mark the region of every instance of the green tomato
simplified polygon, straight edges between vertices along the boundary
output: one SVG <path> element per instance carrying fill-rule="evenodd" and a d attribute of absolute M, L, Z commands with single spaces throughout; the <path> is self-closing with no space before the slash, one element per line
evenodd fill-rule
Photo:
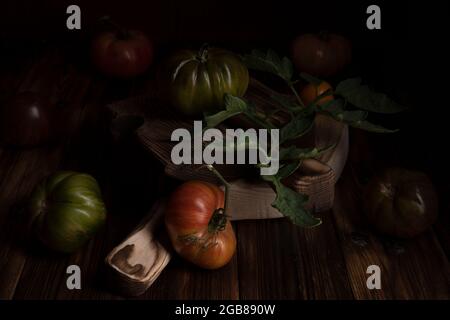
<path fill-rule="evenodd" d="M 30 204 L 31 213 L 34 220 L 34 227 L 39 239 L 47 246 L 54 250 L 62 252 L 73 252 L 87 242 L 105 222 L 106 216 L 106 210 L 97 181 L 91 175 L 66 171 L 60 171 L 51 175 L 38 184 L 32 194 Z"/>
<path fill-rule="evenodd" d="M 425 174 L 420 172 L 407 170 L 402 168 L 391 168 L 385 170 L 373 178 L 366 187 L 364 194 L 364 211 L 370 223 L 380 232 L 393 236 L 401 238 L 411 238 L 427 230 L 436 220 L 438 213 L 438 197 L 431 181 Z"/>
<path fill-rule="evenodd" d="M 208 48 L 204 46 L 199 52 L 188 50 L 182 50 L 172 55 L 160 69 L 158 75 L 158 84 L 164 100 L 166 100 L 183 114 L 188 115 L 195 115 L 205 111 L 211 111 L 223 108 L 223 102 L 225 93 L 240 97 L 244 95 L 247 89 L 249 82 L 249 73 L 247 68 L 238 56 L 226 50 L 217 48 Z"/>

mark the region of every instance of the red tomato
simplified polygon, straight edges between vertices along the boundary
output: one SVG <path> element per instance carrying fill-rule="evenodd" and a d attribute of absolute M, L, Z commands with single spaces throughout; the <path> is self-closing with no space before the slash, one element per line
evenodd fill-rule
<path fill-rule="evenodd" d="M 97 35 L 92 42 L 91 55 L 94 65 L 102 72 L 108 75 L 117 77 L 126 78 L 136 76 L 145 72 L 150 65 L 153 59 L 153 46 L 147 37 L 141 31 L 129 30 L 131 31 L 111 32 L 103 32 Z"/>
<path fill-rule="evenodd" d="M 318 35 L 312 34 L 307 34 L 300 36 L 293 41 L 292 48 L 292 59 L 295 65 L 299 70 L 315 76 L 326 77 L 334 75 L 343 69 L 351 60 L 351 45 L 348 39 L 340 35 L 323 33 Z"/>
<path fill-rule="evenodd" d="M 196 265 L 206 269 L 216 269 L 221 267 L 228 263 L 234 254 L 236 247 L 236 238 L 231 224 L 223 213 L 224 199 L 224 192 L 218 187 L 210 183 L 199 181 L 190 181 L 183 184 L 175 190 L 169 199 L 165 214 L 165 222 L 168 233 L 175 251 L 182 257 Z"/>

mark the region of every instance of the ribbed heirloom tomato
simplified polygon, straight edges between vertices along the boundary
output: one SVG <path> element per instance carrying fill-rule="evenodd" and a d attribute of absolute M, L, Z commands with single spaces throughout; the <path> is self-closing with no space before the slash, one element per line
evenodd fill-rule
<path fill-rule="evenodd" d="M 87 174 L 67 171 L 58 171 L 46 178 L 36 186 L 31 196 L 30 203 L 30 212 L 32 216 L 34 228 L 38 237 L 45 245 L 54 250 L 68 253 L 73 252 L 87 242 L 99 229 L 104 223 L 106 219 L 106 209 L 102 197 L 100 188 L 95 178 Z"/>
<path fill-rule="evenodd" d="M 178 254 L 187 260 L 200 267 L 207 269 L 216 269 L 221 267 L 228 263 L 234 254 L 236 247 L 236 239 L 232 226 L 223 211 L 224 203 L 224 192 L 217 186 L 206 182 L 198 181 L 190 181 L 183 184 L 175 190 L 169 199 L 165 214 L 165 223 L 170 239 L 175 250 Z"/>
<path fill-rule="evenodd" d="M 220 48 L 210 48 L 203 46 L 198 52 L 191 50 L 181 50 L 175 53 L 159 68 L 158 77 L 158 83 L 162 97 L 166 100 L 181 113 L 187 115 L 194 115 L 206 111 L 217 110 L 223 107 L 224 94 L 227 93 L 237 96 L 243 96 L 247 89 L 249 81 L 249 74 L 247 68 L 238 56 L 231 52 Z"/>

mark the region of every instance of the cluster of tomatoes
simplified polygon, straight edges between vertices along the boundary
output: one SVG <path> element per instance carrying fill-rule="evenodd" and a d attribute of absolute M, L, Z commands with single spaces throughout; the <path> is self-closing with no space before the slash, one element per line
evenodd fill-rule
<path fill-rule="evenodd" d="M 229 262 L 236 250 L 236 238 L 231 224 L 228 219 L 228 213 L 224 211 L 224 192 L 217 186 L 201 181 L 191 181 L 181 185 L 172 195 L 168 203 L 165 218 L 166 227 L 174 248 L 184 258 L 201 267 L 208 269 L 220 268 Z M 160 93 L 168 102 L 186 116 L 197 115 L 202 112 L 209 111 L 221 105 L 225 92 L 239 97 L 245 95 L 249 82 L 249 71 L 238 56 L 224 49 L 210 48 L 204 46 L 199 51 L 181 50 L 171 56 L 157 68 L 157 82 Z M 96 69 L 107 76 L 129 79 L 145 73 L 152 64 L 154 57 L 154 48 L 151 41 L 141 31 L 118 29 L 111 31 L 103 31 L 94 37 L 91 46 L 91 60 Z M 50 139 L 54 133 L 52 113 L 48 103 L 36 94 L 27 92 L 16 96 L 0 110 L 0 143 L 10 145 L 25 146 L 42 144 Z M 307 34 L 296 38 L 292 44 L 291 58 L 298 70 L 319 77 L 329 77 L 338 73 L 351 61 L 351 43 L 344 37 L 333 34 Z M 397 172 L 371 184 L 373 190 L 368 197 L 373 205 L 366 205 L 366 210 L 375 226 L 381 209 L 398 204 L 417 215 L 416 231 L 421 231 L 423 226 L 429 223 L 423 223 L 425 208 L 425 204 L 406 199 L 412 197 L 421 198 L 416 191 L 429 184 L 423 176 L 414 175 L 409 181 L 404 174 Z M 307 105 L 323 93 L 332 89 L 329 83 L 323 82 L 319 85 L 310 84 L 298 89 L 301 99 Z M 400 214 L 391 214 L 381 217 L 385 220 L 392 218 L 392 228 L 380 227 L 382 231 L 394 233 L 401 229 L 404 235 L 409 236 L 416 234 L 410 227 L 401 228 L 409 223 L 393 218 L 402 217 L 403 211 L 396 207 Z M 332 99 L 332 94 L 322 98 L 319 103 L 323 104 Z M 415 189 L 403 185 L 420 185 Z M 432 209 L 434 216 L 436 209 Z"/>
<path fill-rule="evenodd" d="M 162 97 L 184 115 L 193 115 L 216 108 L 222 104 L 224 92 L 237 96 L 243 96 L 247 89 L 249 78 L 248 70 L 239 57 L 233 53 L 223 49 L 203 47 L 200 51 L 182 50 L 175 53 L 157 67 L 157 84 Z M 124 29 L 110 22 L 112 28 L 99 32 L 92 39 L 90 53 L 92 64 L 101 73 L 111 77 L 126 79 L 133 78 L 146 72 L 154 61 L 154 45 L 142 31 Z M 46 99 L 34 92 L 23 92 L 16 95 L 0 109 L 0 141 L 3 145 L 30 146 L 42 144 L 59 134 L 56 125 L 58 121 L 55 110 Z M 321 77 L 332 76 L 344 68 L 351 60 L 351 46 L 346 38 L 333 34 L 306 34 L 295 39 L 292 43 L 292 59 L 298 70 Z M 327 89 L 329 85 L 325 82 L 321 88 L 306 88 L 305 95 L 307 100 Z"/>

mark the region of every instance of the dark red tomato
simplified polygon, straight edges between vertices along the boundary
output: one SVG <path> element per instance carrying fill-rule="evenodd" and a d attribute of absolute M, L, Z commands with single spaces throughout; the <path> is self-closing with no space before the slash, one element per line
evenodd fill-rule
<path fill-rule="evenodd" d="M 200 181 L 189 181 L 177 188 L 171 196 L 168 202 L 165 215 L 165 222 L 168 233 L 175 251 L 182 257 L 198 266 L 207 269 L 216 269 L 221 267 L 228 263 L 234 254 L 236 247 L 236 238 L 232 227 L 223 211 L 224 201 L 224 192 L 218 187 L 212 184 Z"/>
<path fill-rule="evenodd" d="M 423 173 L 415 171 L 411 171 L 401 168 L 391 168 L 376 176 L 372 179 L 366 187 L 364 195 L 364 211 L 370 223 L 379 231 L 386 234 L 402 238 L 408 238 L 413 237 L 427 230 L 436 220 L 438 213 L 438 198 L 432 183 L 430 179 Z"/>
<path fill-rule="evenodd" d="M 128 78 L 136 76 L 145 72 L 150 65 L 153 59 L 153 46 L 147 37 L 141 31 L 129 30 L 131 31 L 109 32 L 103 32 L 97 35 L 92 42 L 91 53 L 92 61 L 97 68 L 106 75 L 123 78 Z"/>
<path fill-rule="evenodd" d="M 34 146 L 42 144 L 49 141 L 52 133 L 50 116 L 51 114 L 49 103 L 44 98 L 33 92 L 23 92 L 13 96 L 10 100 L 0 107 L 0 143 L 4 145 L 24 147 L 25 146 Z"/>
<path fill-rule="evenodd" d="M 341 35 L 322 33 L 320 34 L 307 34 L 297 37 L 292 44 L 292 60 L 299 71 L 305 72 L 318 77 L 326 77 L 333 76 L 344 68 L 351 60 L 352 53 L 350 41 Z"/>

